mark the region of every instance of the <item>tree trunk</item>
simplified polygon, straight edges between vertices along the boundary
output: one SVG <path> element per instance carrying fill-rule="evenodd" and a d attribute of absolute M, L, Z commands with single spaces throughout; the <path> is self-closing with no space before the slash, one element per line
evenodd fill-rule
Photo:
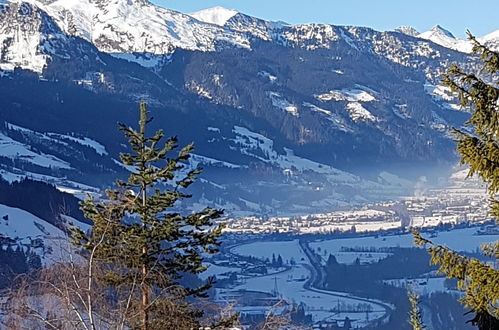
<path fill-rule="evenodd" d="M 147 284 L 145 280 L 147 275 L 147 268 L 145 264 L 143 264 L 142 267 L 142 274 L 143 278 L 142 289 L 142 304 L 141 308 L 142 320 L 142 330 L 146 330 L 148 329 L 149 319 L 148 311 L 149 299 L 149 289 Z M 147 252 L 147 250 L 145 246 L 143 249 L 144 256 Z"/>
<path fill-rule="evenodd" d="M 147 330 L 149 323 L 149 315 L 148 311 L 149 303 L 149 289 L 146 278 L 148 270 L 147 268 L 146 261 L 142 265 L 142 304 L 141 308 L 142 318 L 142 330 Z M 146 204 L 146 188 L 144 185 L 142 188 L 142 204 L 145 208 Z M 145 258 L 147 257 L 147 246 L 143 246 L 142 252 Z M 142 226 L 146 226 L 143 217 L 142 222 Z"/>

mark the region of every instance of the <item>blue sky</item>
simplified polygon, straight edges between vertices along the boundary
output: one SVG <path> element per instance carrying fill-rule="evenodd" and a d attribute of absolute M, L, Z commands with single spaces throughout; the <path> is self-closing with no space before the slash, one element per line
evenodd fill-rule
<path fill-rule="evenodd" d="M 415 27 L 418 31 L 423 32 L 438 24 L 452 32 L 455 36 L 464 38 L 467 28 L 476 35 L 481 36 L 499 29 L 499 0 L 480 0 L 476 1 L 464 0 L 341 0 L 150 0 L 153 2 L 164 7 L 188 13 L 215 6 L 220 6 L 236 10 L 250 15 L 269 20 L 279 20 L 294 24 L 303 23 L 325 23 L 339 25 L 367 26 L 379 30 L 391 30 L 402 25 L 409 25 Z"/>

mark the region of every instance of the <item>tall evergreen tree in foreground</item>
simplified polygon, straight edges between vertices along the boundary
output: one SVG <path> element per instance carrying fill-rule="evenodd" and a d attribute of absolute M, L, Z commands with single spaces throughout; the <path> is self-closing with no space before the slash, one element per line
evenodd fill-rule
<path fill-rule="evenodd" d="M 146 126 L 150 120 L 147 115 L 146 106 L 143 102 L 140 106 L 139 131 L 121 124 L 120 129 L 128 139 L 132 152 L 120 155 L 123 164 L 133 169 L 127 181 L 117 181 L 117 189 L 106 190 L 107 199 L 97 200 L 90 197 L 81 204 L 86 218 L 94 222 L 91 233 L 87 234 L 77 228 L 73 230 L 74 243 L 88 251 L 90 256 L 104 265 L 104 271 L 94 275 L 99 283 L 105 283 L 110 289 L 110 299 L 113 299 L 113 289 L 126 287 L 129 293 L 123 304 L 130 328 L 150 329 L 190 328 L 198 326 L 196 321 L 203 313 L 191 307 L 185 298 L 195 295 L 202 295 L 210 285 L 193 288 L 188 288 L 179 284 L 182 273 L 199 273 L 207 269 L 202 264 L 202 253 L 217 253 L 222 227 L 213 221 L 222 215 L 222 211 L 209 208 L 186 216 L 169 210 L 179 201 L 191 197 L 182 191 L 193 183 L 200 170 L 196 169 L 186 171 L 185 163 L 193 150 L 192 144 L 183 148 L 172 158 L 166 157 L 177 148 L 177 138 L 171 138 L 163 142 L 164 134 L 161 130 L 150 136 L 146 136 Z M 179 318 L 183 318 L 185 322 L 176 323 L 170 316 L 173 312 Z"/>
<path fill-rule="evenodd" d="M 490 197 L 490 211 L 492 216 L 498 219 L 499 213 L 499 200 L 496 196 L 499 192 L 499 91 L 497 82 L 499 67 L 499 54 L 480 44 L 470 33 L 469 38 L 474 44 L 473 50 L 474 54 L 479 55 L 483 65 L 479 73 L 475 74 L 466 72 L 455 65 L 451 66 L 444 78 L 443 83 L 457 93 L 463 107 L 467 107 L 472 113 L 471 117 L 467 123 L 469 130 L 454 130 L 458 144 L 457 149 L 461 156 L 461 163 L 470 166 L 469 176 L 476 174 L 487 184 Z M 437 245 L 415 233 L 415 240 L 417 245 L 427 247 L 430 254 L 432 263 L 440 266 L 439 271 L 449 278 L 457 278 L 459 287 L 465 294 L 461 300 L 476 316 L 470 321 L 480 329 L 499 329 L 499 271 L 492 266 L 476 259 L 463 256 L 445 247 Z M 499 242 L 482 245 L 483 254 L 499 259 Z"/>

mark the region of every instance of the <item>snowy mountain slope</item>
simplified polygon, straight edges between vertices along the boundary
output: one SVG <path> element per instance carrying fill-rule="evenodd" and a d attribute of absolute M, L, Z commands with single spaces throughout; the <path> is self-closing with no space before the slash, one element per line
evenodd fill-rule
<path fill-rule="evenodd" d="M 70 61 L 77 62 L 79 66 L 88 66 L 90 62 L 105 64 L 102 60 L 95 46 L 81 39 L 70 36 L 61 29 L 54 18 L 41 8 L 41 4 L 35 1 L 30 3 L 22 1 L 11 1 L 0 5 L 0 70 L 12 71 L 16 68 L 26 69 L 40 74 L 46 70 L 50 63 L 61 63 Z"/>
<path fill-rule="evenodd" d="M 478 41 L 488 46 L 497 51 L 499 51 L 499 30 L 498 30 L 484 36 L 480 38 L 478 38 Z"/>
<path fill-rule="evenodd" d="M 377 37 L 370 30 L 352 27 L 337 27 L 329 25 L 306 24 L 294 26 L 262 20 L 220 7 L 216 7 L 195 13 L 191 16 L 156 6 L 144 0 L 120 0 L 104 1 L 82 0 L 28 0 L 24 2 L 14 1 L 5 7 L 14 13 L 17 7 L 30 8 L 18 12 L 45 12 L 67 36 L 76 36 L 94 44 L 100 51 L 117 54 L 144 53 L 158 55 L 171 54 L 177 48 L 195 51 L 215 51 L 221 47 L 241 47 L 249 49 L 255 40 L 271 41 L 289 47 L 303 47 L 310 50 L 331 47 L 334 42 L 343 41 L 355 49 L 370 49 L 382 54 L 376 47 Z M 43 46 L 44 36 L 32 33 L 29 38 L 13 37 L 13 31 L 7 31 L 5 38 L 24 41 L 11 50 L 11 57 L 19 57 L 13 64 L 32 62 L 31 69 L 40 73 L 47 61 Z M 468 51 L 469 42 L 456 39 L 441 27 L 437 26 L 433 29 L 418 36 L 452 49 Z M 412 47 L 412 53 L 421 51 L 423 44 Z M 58 32 L 51 34 L 48 38 L 65 37 Z M 392 49 L 397 44 L 392 42 L 383 46 Z M 145 63 L 137 58 L 128 56 L 129 60 Z M 46 51 L 50 52 L 54 47 L 47 45 Z M 11 19 L 6 25 L 13 26 Z M 31 24 L 37 20 L 31 18 Z M 36 26 L 30 30 L 37 30 Z"/>
<path fill-rule="evenodd" d="M 15 160 L 27 162 L 36 165 L 47 168 L 52 168 L 71 169 L 70 164 L 60 159 L 55 156 L 31 151 L 29 146 L 25 145 L 14 140 L 9 137 L 4 135 L 0 133 L 0 156 L 8 158 Z"/>
<path fill-rule="evenodd" d="M 50 263 L 57 260 L 61 260 L 62 254 L 62 247 L 67 245 L 67 236 L 64 232 L 45 221 L 37 217 L 30 213 L 20 209 L 6 206 L 0 204 L 0 232 L 3 237 L 7 237 L 13 240 L 15 244 L 35 251 L 42 259 L 43 263 Z"/>
<path fill-rule="evenodd" d="M 456 50 L 465 53 L 471 53 L 473 45 L 469 40 L 465 40 L 457 38 L 450 32 L 439 25 L 436 25 L 430 30 L 417 35 L 418 38 L 426 39 L 431 41 L 437 44 L 447 48 Z M 498 30 L 482 37 L 476 36 L 478 41 L 483 44 L 488 46 L 494 50 L 499 51 L 499 30 Z"/>
<path fill-rule="evenodd" d="M 67 34 L 80 37 L 96 45 L 99 50 L 110 53 L 138 53 L 167 54 L 171 53 L 177 48 L 205 51 L 214 51 L 218 41 L 242 47 L 249 47 L 248 41 L 242 36 L 223 29 L 212 24 L 206 24 L 197 20 L 190 16 L 171 10 L 156 6 L 145 0 L 70 0 L 44 1 L 30 0 L 48 13 Z"/>
<path fill-rule="evenodd" d="M 413 37 L 417 37 L 420 33 L 414 28 L 410 26 L 401 26 L 397 28 L 396 27 L 395 31 L 400 32 Z"/>
<path fill-rule="evenodd" d="M 286 173 L 292 176 L 294 172 L 304 172 L 309 171 L 324 174 L 334 178 L 333 182 L 337 184 L 340 183 L 358 183 L 361 179 L 351 174 L 339 170 L 325 164 L 321 164 L 295 155 L 293 150 L 285 148 L 285 154 L 279 154 L 274 148 L 274 142 L 262 135 L 251 131 L 243 127 L 235 126 L 233 130 L 235 137 L 234 141 L 238 146 L 242 153 L 253 157 L 276 166 L 281 169 Z M 263 157 L 258 155 L 263 153 Z"/>
<path fill-rule="evenodd" d="M 49 224 L 45 221 L 25 211 L 15 208 L 0 205 L 0 227 L 0 231 L 2 234 L 15 239 L 25 239 L 30 238 L 34 239 L 38 237 L 43 238 L 51 237 L 55 239 L 60 238 L 65 236 L 61 230 Z"/>
<path fill-rule="evenodd" d="M 41 133 L 33 131 L 29 129 L 8 123 L 7 122 L 7 127 L 12 130 L 18 131 L 22 133 L 27 135 L 36 136 L 41 139 L 45 139 L 54 143 L 58 143 L 67 144 L 64 140 L 68 140 L 76 142 L 81 145 L 89 147 L 95 150 L 96 153 L 100 155 L 107 155 L 108 153 L 103 145 L 100 143 L 87 137 L 77 137 L 68 135 L 53 133 Z"/>
<path fill-rule="evenodd" d="M 105 146 L 94 140 L 87 137 L 81 137 L 55 133 L 45 132 L 44 133 L 38 132 L 22 127 L 8 123 L 5 125 L 11 133 L 10 135 L 23 137 L 17 141 L 7 135 L 0 133 L 0 154 L 4 157 L 8 157 L 18 161 L 24 161 L 44 167 L 48 167 L 64 169 L 72 169 L 69 163 L 58 158 L 58 157 L 38 151 L 35 145 L 49 145 L 55 149 L 63 147 L 69 148 L 71 144 L 76 144 L 84 148 L 90 150 L 98 155 L 108 155 Z M 14 132 L 20 134 L 12 134 Z M 23 143 L 30 143 L 28 145 Z"/>
<path fill-rule="evenodd" d="M 67 56 L 62 51 L 61 44 L 67 43 L 67 38 L 55 25 L 52 19 L 44 12 L 35 6 L 25 3 L 8 3 L 4 4 L 0 4 L 0 44 L 2 45 L 0 49 L 0 70 L 13 70 L 15 66 L 32 70 L 36 72 L 41 72 L 48 62 L 51 55 L 56 55 L 50 51 L 56 48 L 60 49 L 56 56 Z"/>
<path fill-rule="evenodd" d="M 5 161 L 0 161 L 0 178 L 10 183 L 28 178 L 32 180 L 45 182 L 54 185 L 58 190 L 70 193 L 83 200 L 89 193 L 93 194 L 98 192 L 99 188 L 80 182 L 85 180 L 79 176 L 82 171 L 88 171 L 93 167 L 110 171 L 116 167 L 112 162 L 105 160 L 109 153 L 103 145 L 92 139 L 83 136 L 45 132 L 39 132 L 9 123 L 5 123 L 4 129 L 0 129 L 0 157 Z"/>
<path fill-rule="evenodd" d="M 472 44 L 468 40 L 464 40 L 456 38 L 453 34 L 439 25 L 437 25 L 428 31 L 422 33 L 417 36 L 419 38 L 430 40 L 435 43 L 445 47 L 459 51 L 465 53 L 471 53 L 472 48 Z"/>
<path fill-rule="evenodd" d="M 239 13 L 238 11 L 228 9 L 221 7 L 215 7 L 189 14 L 191 16 L 202 22 L 210 23 L 216 25 L 223 26 L 233 17 Z"/>

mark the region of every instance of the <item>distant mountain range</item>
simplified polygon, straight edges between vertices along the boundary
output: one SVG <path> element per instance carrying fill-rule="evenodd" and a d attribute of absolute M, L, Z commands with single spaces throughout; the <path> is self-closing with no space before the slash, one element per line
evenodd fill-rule
<path fill-rule="evenodd" d="M 150 130 L 164 126 L 168 134 L 179 136 L 181 142 L 195 141 L 197 150 L 188 167 L 201 166 L 206 170 L 192 192 L 196 198 L 180 207 L 193 209 L 208 205 L 224 208 L 229 215 L 261 215 L 314 213 L 407 194 L 419 177 L 452 164 L 456 160 L 449 128 L 462 125 L 469 115 L 461 110 L 456 99 L 440 82 L 441 76 L 451 62 L 475 71 L 476 59 L 471 55 L 469 42 L 457 39 L 439 25 L 423 34 L 405 26 L 395 31 L 380 32 L 369 28 L 315 24 L 295 25 L 266 21 L 231 10 L 216 7 L 188 15 L 156 6 L 145 0 L 50 0 L 10 1 L 0 0 L 0 125 L 0 176 L 12 181 L 26 176 L 51 183 L 78 196 L 110 185 L 113 178 L 125 176 L 128 170 L 117 163 L 119 153 L 125 151 L 125 141 L 117 130 L 117 121 L 133 124 L 137 116 L 137 101 L 147 101 L 155 120 Z M 499 49 L 499 30 L 478 40 Z"/>

